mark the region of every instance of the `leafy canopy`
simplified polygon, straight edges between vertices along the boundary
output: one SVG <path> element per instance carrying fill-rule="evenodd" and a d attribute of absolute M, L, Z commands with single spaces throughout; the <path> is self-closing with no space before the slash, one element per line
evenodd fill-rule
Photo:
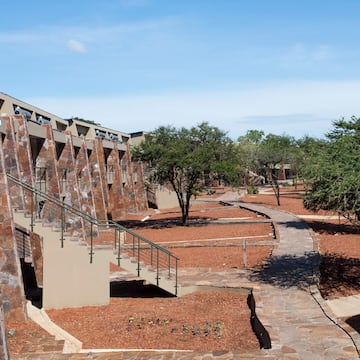
<path fill-rule="evenodd" d="M 209 185 L 212 180 L 223 180 L 233 184 L 237 179 L 236 152 L 232 142 L 223 131 L 204 122 L 190 129 L 167 126 L 161 126 L 147 136 L 141 144 L 133 149 L 133 158 L 147 163 L 151 171 L 150 181 L 160 184 L 170 184 L 176 193 L 182 213 L 183 224 L 187 224 L 191 197 Z"/>
<path fill-rule="evenodd" d="M 350 121 L 346 121 L 343 119 L 333 122 L 334 129 L 327 136 L 327 141 L 315 147 L 305 167 L 304 176 L 306 180 L 307 188 L 307 193 L 304 199 L 304 203 L 305 207 L 314 211 L 322 210 L 331 210 L 344 216 L 355 223 L 359 223 L 360 217 L 360 119 L 352 117 Z"/>

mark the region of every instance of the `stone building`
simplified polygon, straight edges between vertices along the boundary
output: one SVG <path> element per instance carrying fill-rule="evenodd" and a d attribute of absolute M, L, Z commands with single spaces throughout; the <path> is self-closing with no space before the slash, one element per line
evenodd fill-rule
<path fill-rule="evenodd" d="M 127 235 L 135 239 L 135 235 L 126 233 L 126 229 L 118 228 L 113 220 L 118 220 L 127 214 L 146 210 L 148 206 L 146 190 L 144 185 L 142 164 L 130 160 L 131 135 L 90 122 L 77 119 L 63 119 L 0 92 L 0 189 L 1 193 L 0 228 L 0 314 L 5 320 L 26 318 L 25 300 L 26 282 L 30 270 L 34 272 L 34 278 L 42 292 L 42 305 L 49 308 L 106 304 L 109 300 L 109 263 L 114 255 L 114 249 L 95 250 L 95 237 L 99 240 L 103 225 L 109 233 L 115 233 L 115 249 L 120 262 L 120 242 L 124 243 Z M 4 326 L 1 321 L 0 354 L 6 354 Z M 133 269 L 130 260 L 129 267 L 140 275 L 139 261 Z M 157 269 L 153 282 L 159 285 L 159 270 Z M 145 245 L 152 251 L 152 246 L 150 242 Z M 41 213 L 41 224 L 36 222 Z"/>

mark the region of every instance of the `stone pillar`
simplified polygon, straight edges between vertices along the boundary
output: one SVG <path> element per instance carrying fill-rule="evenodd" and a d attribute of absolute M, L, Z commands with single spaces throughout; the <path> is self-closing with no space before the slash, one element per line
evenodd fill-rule
<path fill-rule="evenodd" d="M 124 197 L 125 209 L 126 213 L 134 213 L 137 211 L 137 207 L 134 188 L 132 164 L 130 154 L 130 149 L 128 144 L 127 149 L 122 158 L 121 159 L 122 176 Z"/>
<path fill-rule="evenodd" d="M 36 168 L 46 169 L 46 191 L 49 196 L 56 198 L 60 200 L 60 189 L 59 176 L 56 165 L 57 159 L 54 137 L 53 132 L 51 125 L 43 125 L 46 129 L 46 137 L 45 141 L 42 145 L 38 155 L 35 162 L 36 164 Z M 61 217 L 61 209 L 46 201 L 42 210 L 42 219 L 46 222 L 50 224 L 58 224 Z"/>
<path fill-rule="evenodd" d="M 78 180 L 76 171 L 74 150 L 71 133 L 66 133 L 66 143 L 57 162 L 58 173 L 60 178 L 60 188 L 61 196 L 64 200 L 65 203 L 77 209 L 81 209 Z M 83 231 L 83 219 L 71 213 L 66 213 L 65 217 L 66 225 L 66 231 L 71 233 L 72 235 L 83 236 L 85 235 Z"/>
<path fill-rule="evenodd" d="M 109 192 L 109 205 L 108 210 L 111 215 L 113 220 L 117 220 L 125 215 L 125 207 L 124 198 L 123 185 L 121 173 L 120 158 L 119 151 L 115 148 L 111 152 L 108 157 L 107 164 L 108 177 L 110 181 L 111 185 Z"/>
<path fill-rule="evenodd" d="M 17 148 L 17 144 L 14 123 L 15 118 L 7 117 L 1 120 L 5 122 L 6 132 L 2 145 L 3 151 L 5 172 L 12 175 L 18 179 L 22 176 L 20 176 L 19 162 Z M 22 188 L 10 181 L 8 184 L 12 207 L 16 207 L 20 209 L 24 209 L 25 204 L 24 199 L 24 193 Z"/>
<path fill-rule="evenodd" d="M 95 207 L 92 189 L 92 181 L 89 160 L 89 152 L 91 157 L 92 149 L 88 149 L 86 144 L 85 139 L 82 139 L 81 147 L 76 157 L 75 165 L 76 167 L 77 180 L 79 189 L 80 197 L 80 209 L 93 217 L 96 217 Z"/>
<path fill-rule="evenodd" d="M 22 284 L 21 269 L 16 247 L 15 230 L 10 205 L 10 197 L 7 179 L 5 172 L 5 165 L 3 148 L 1 140 L 0 149 L 0 230 L 0 295 L 4 310 L 4 315 L 5 319 L 11 319 L 15 320 L 20 319 L 25 319 L 25 301 L 24 292 Z"/>
<path fill-rule="evenodd" d="M 94 200 L 96 215 L 97 220 L 107 220 L 107 184 L 104 189 L 104 184 L 106 184 L 106 170 L 104 154 L 102 145 L 101 138 L 97 138 L 93 140 L 94 148 L 89 158 L 89 162 Z"/>
<path fill-rule="evenodd" d="M 7 339 L 6 330 L 3 312 L 2 304 L 0 301 L 0 359 L 9 360 L 10 358 L 7 342 Z"/>
<path fill-rule="evenodd" d="M 17 140 L 16 142 L 17 146 L 18 162 L 20 175 L 19 177 L 21 181 L 35 187 L 34 174 L 33 170 L 34 166 L 32 150 L 27 121 L 24 116 L 15 116 L 13 120 L 17 122 Z M 24 191 L 24 198 L 25 204 L 27 211 L 31 212 L 31 195 L 28 191 Z"/>
<path fill-rule="evenodd" d="M 135 195 L 137 208 L 137 211 L 143 211 L 148 209 L 146 190 L 144 185 L 144 181 L 143 166 L 141 162 L 132 162 L 133 175 L 133 179 Z"/>

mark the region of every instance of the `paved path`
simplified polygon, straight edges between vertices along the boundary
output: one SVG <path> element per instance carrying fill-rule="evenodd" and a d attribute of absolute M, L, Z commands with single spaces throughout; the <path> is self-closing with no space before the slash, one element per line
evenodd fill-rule
<path fill-rule="evenodd" d="M 314 246 L 314 241 L 306 224 L 293 214 L 255 205 L 243 204 L 248 208 L 266 213 L 275 222 L 279 235 L 279 246 L 275 249 L 271 258 L 263 270 L 253 274 L 252 278 L 258 285 L 254 290 L 254 295 L 257 300 L 257 314 L 270 333 L 274 352 L 279 351 L 290 358 L 303 359 L 358 359 L 359 355 L 354 344 L 360 345 L 360 338 L 358 333 L 335 318 L 320 295 L 317 286 L 319 271 L 319 256 Z"/>
<path fill-rule="evenodd" d="M 180 272 L 180 281 L 185 284 L 227 286 L 249 286 L 253 288 L 253 292 L 256 302 L 256 313 L 271 336 L 272 349 L 268 350 L 264 349 L 249 353 L 228 351 L 200 353 L 196 352 L 135 352 L 84 354 L 52 354 L 17 357 L 17 359 L 48 359 L 52 360 L 63 359 L 180 359 L 196 359 L 200 360 L 221 359 L 309 359 L 313 360 L 320 359 L 332 360 L 359 359 L 355 343 L 360 350 L 360 338 L 359 334 L 334 317 L 326 303 L 321 297 L 317 288 L 319 269 L 319 256 L 314 246 L 314 242 L 310 232 L 305 223 L 293 214 L 251 204 L 239 203 L 240 205 L 265 214 L 273 220 L 277 228 L 279 239 L 279 244 L 273 252 L 272 256 L 263 269 L 250 274 L 243 270 L 237 270 L 213 273 L 207 272 L 200 272 L 195 269 L 184 270 Z"/>

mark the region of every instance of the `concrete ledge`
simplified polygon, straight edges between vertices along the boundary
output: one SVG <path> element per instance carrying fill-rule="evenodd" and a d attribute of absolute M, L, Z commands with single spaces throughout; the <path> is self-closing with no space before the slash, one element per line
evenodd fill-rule
<path fill-rule="evenodd" d="M 43 309 L 39 309 L 35 307 L 28 301 L 26 306 L 28 317 L 40 326 L 46 331 L 50 334 L 54 336 L 56 340 L 64 340 L 64 344 L 63 353 L 79 353 L 82 349 L 82 342 L 77 339 L 71 335 L 54 323 L 51 320 Z"/>

